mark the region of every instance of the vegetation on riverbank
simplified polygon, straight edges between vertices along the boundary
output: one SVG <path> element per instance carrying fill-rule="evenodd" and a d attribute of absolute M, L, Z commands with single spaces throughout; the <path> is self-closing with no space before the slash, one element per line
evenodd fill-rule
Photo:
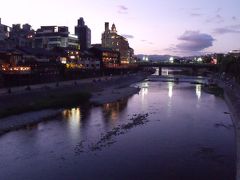
<path fill-rule="evenodd" d="M 35 111 L 50 108 L 57 108 L 73 106 L 79 105 L 88 102 L 88 101 L 91 97 L 91 93 L 87 92 L 72 92 L 70 93 L 64 92 L 60 93 L 50 93 L 46 96 L 43 98 L 37 98 L 33 99 L 31 103 L 21 103 L 21 102 L 10 107 L 0 109 L 0 118 L 7 117 L 5 116 L 15 115 L 31 111 Z"/>
<path fill-rule="evenodd" d="M 224 90 L 220 87 L 217 85 L 205 85 L 203 88 L 204 91 L 208 93 L 213 94 L 217 96 L 224 97 Z"/>
<path fill-rule="evenodd" d="M 226 75 L 232 78 L 234 78 L 237 83 L 240 83 L 240 57 L 236 57 L 231 55 L 226 55 L 228 56 L 224 57 L 223 61 L 221 62 L 220 69 L 220 73 L 225 75 L 226 77 Z"/>

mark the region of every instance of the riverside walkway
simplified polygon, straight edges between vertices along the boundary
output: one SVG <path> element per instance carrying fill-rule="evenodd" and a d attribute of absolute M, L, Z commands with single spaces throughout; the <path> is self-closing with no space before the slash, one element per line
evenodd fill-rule
<path fill-rule="evenodd" d="M 98 82 L 102 82 L 112 80 L 116 80 L 120 78 L 122 76 L 103 76 L 105 77 L 100 77 L 84 79 L 75 80 L 63 81 L 47 83 L 38 84 L 19 86 L 14 87 L 8 88 L 10 87 L 2 88 L 0 90 L 0 96 L 3 96 L 9 94 L 18 94 L 25 93 L 28 91 L 36 91 L 46 89 L 56 89 L 60 87 L 66 87 L 79 85 L 78 86 L 85 84 L 88 84 Z"/>

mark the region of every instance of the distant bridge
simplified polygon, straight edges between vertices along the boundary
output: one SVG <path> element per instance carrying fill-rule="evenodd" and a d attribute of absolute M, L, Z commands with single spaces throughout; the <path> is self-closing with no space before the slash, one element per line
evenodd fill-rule
<path fill-rule="evenodd" d="M 219 65 L 215 64 L 199 63 L 172 63 L 160 62 L 156 63 L 146 62 L 142 62 L 144 63 L 139 63 L 137 64 L 141 67 L 158 67 L 159 69 L 159 75 L 161 75 L 162 69 L 163 67 L 176 68 L 191 68 L 193 72 L 194 71 L 197 71 L 199 69 L 208 69 L 212 71 L 217 71 L 219 67 Z"/>

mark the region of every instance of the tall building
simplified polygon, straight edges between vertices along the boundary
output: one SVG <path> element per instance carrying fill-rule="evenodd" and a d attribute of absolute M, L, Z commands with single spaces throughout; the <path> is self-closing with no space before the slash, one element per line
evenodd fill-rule
<path fill-rule="evenodd" d="M 78 37 L 79 43 L 81 47 L 81 51 L 83 51 L 89 49 L 91 46 L 91 32 L 90 27 L 89 29 L 87 25 L 85 25 L 84 19 L 81 17 L 82 18 L 78 19 L 78 24 L 79 25 L 75 26 L 75 33 Z"/>
<path fill-rule="evenodd" d="M 77 36 L 74 35 L 70 35 L 68 28 L 69 27 L 63 26 L 41 26 L 41 28 L 36 31 L 34 47 L 37 48 L 42 48 L 51 49 L 55 47 L 73 48 L 78 49 L 80 48 Z"/>
<path fill-rule="evenodd" d="M 0 41 L 2 41 L 8 38 L 9 37 L 9 33 L 11 29 L 11 28 L 7 26 L 2 24 L 1 21 L 1 17 L 0 19 Z"/>
<path fill-rule="evenodd" d="M 107 21 L 105 24 L 105 30 L 103 34 L 102 35 L 102 47 L 106 48 L 110 48 L 116 51 L 120 52 L 121 65 L 122 64 L 129 64 L 131 61 L 131 57 L 132 59 L 134 51 L 133 49 L 129 47 L 129 44 L 126 38 L 117 34 L 117 30 L 115 24 L 112 25 L 111 30 L 109 28 L 109 24 Z"/>

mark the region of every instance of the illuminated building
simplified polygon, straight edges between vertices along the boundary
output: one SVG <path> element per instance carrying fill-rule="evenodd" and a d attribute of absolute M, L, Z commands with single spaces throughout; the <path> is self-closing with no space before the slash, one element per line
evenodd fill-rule
<path fill-rule="evenodd" d="M 8 64 L 12 66 L 16 66 L 21 60 L 22 62 L 23 57 L 22 53 L 19 51 L 15 49 L 0 49 L 0 64 Z"/>
<path fill-rule="evenodd" d="M 99 58 L 100 62 L 101 68 L 116 68 L 120 67 L 120 53 L 109 48 L 104 48 L 100 46 L 93 46 L 89 51 L 93 53 L 98 60 Z"/>
<path fill-rule="evenodd" d="M 80 52 L 79 50 L 68 48 L 57 48 L 53 50 L 58 54 L 58 60 L 63 64 L 64 64 L 67 69 L 100 69 L 100 61 L 99 59 L 95 57 L 95 55 L 88 51 Z"/>
<path fill-rule="evenodd" d="M 109 28 L 109 24 L 107 21 L 105 24 L 105 30 L 103 34 L 102 35 L 102 47 L 105 48 L 110 48 L 116 51 L 120 52 L 121 65 L 122 64 L 129 64 L 133 58 L 133 53 L 134 53 L 133 49 L 129 47 L 129 44 L 126 38 L 117 34 L 117 30 L 115 24 L 113 24 L 111 30 Z"/>
<path fill-rule="evenodd" d="M 233 50 L 228 53 L 231 55 L 232 55 L 237 58 L 240 57 L 240 50 Z"/>
<path fill-rule="evenodd" d="M 149 61 L 149 57 L 147 56 L 143 56 L 142 60 L 148 62 Z"/>
<path fill-rule="evenodd" d="M 78 37 L 79 43 L 81 46 L 81 51 L 84 51 L 88 49 L 89 47 L 90 49 L 91 43 L 91 31 L 85 23 L 83 18 L 81 18 L 78 20 L 78 24 L 75 28 L 75 33 Z"/>
<path fill-rule="evenodd" d="M 80 59 L 80 54 L 79 50 L 67 48 L 64 48 L 63 51 L 63 55 L 60 60 L 62 64 L 65 64 L 68 69 L 77 69 L 81 68 Z"/>
<path fill-rule="evenodd" d="M 37 48 L 41 48 L 52 49 L 56 47 L 65 47 L 63 48 L 69 47 L 77 49 L 80 49 L 80 46 L 78 42 L 78 37 L 74 35 L 70 35 L 69 30 L 68 32 L 68 27 L 64 26 L 41 26 L 41 28 L 36 31 L 34 47 Z"/>
<path fill-rule="evenodd" d="M 170 57 L 169 60 L 170 63 L 174 63 L 174 57 Z"/>
<path fill-rule="evenodd" d="M 91 52 L 90 51 L 86 51 L 83 53 L 81 53 L 80 63 L 81 63 L 83 69 L 94 69 L 99 70 L 101 65 L 99 64 L 101 64 L 99 59 Z"/>
<path fill-rule="evenodd" d="M 16 74 L 20 73 L 23 74 L 30 73 L 31 69 L 31 67 L 23 65 L 21 65 L 23 60 L 23 55 L 20 51 L 16 50 L 0 50 L 0 71 L 4 74 Z"/>

